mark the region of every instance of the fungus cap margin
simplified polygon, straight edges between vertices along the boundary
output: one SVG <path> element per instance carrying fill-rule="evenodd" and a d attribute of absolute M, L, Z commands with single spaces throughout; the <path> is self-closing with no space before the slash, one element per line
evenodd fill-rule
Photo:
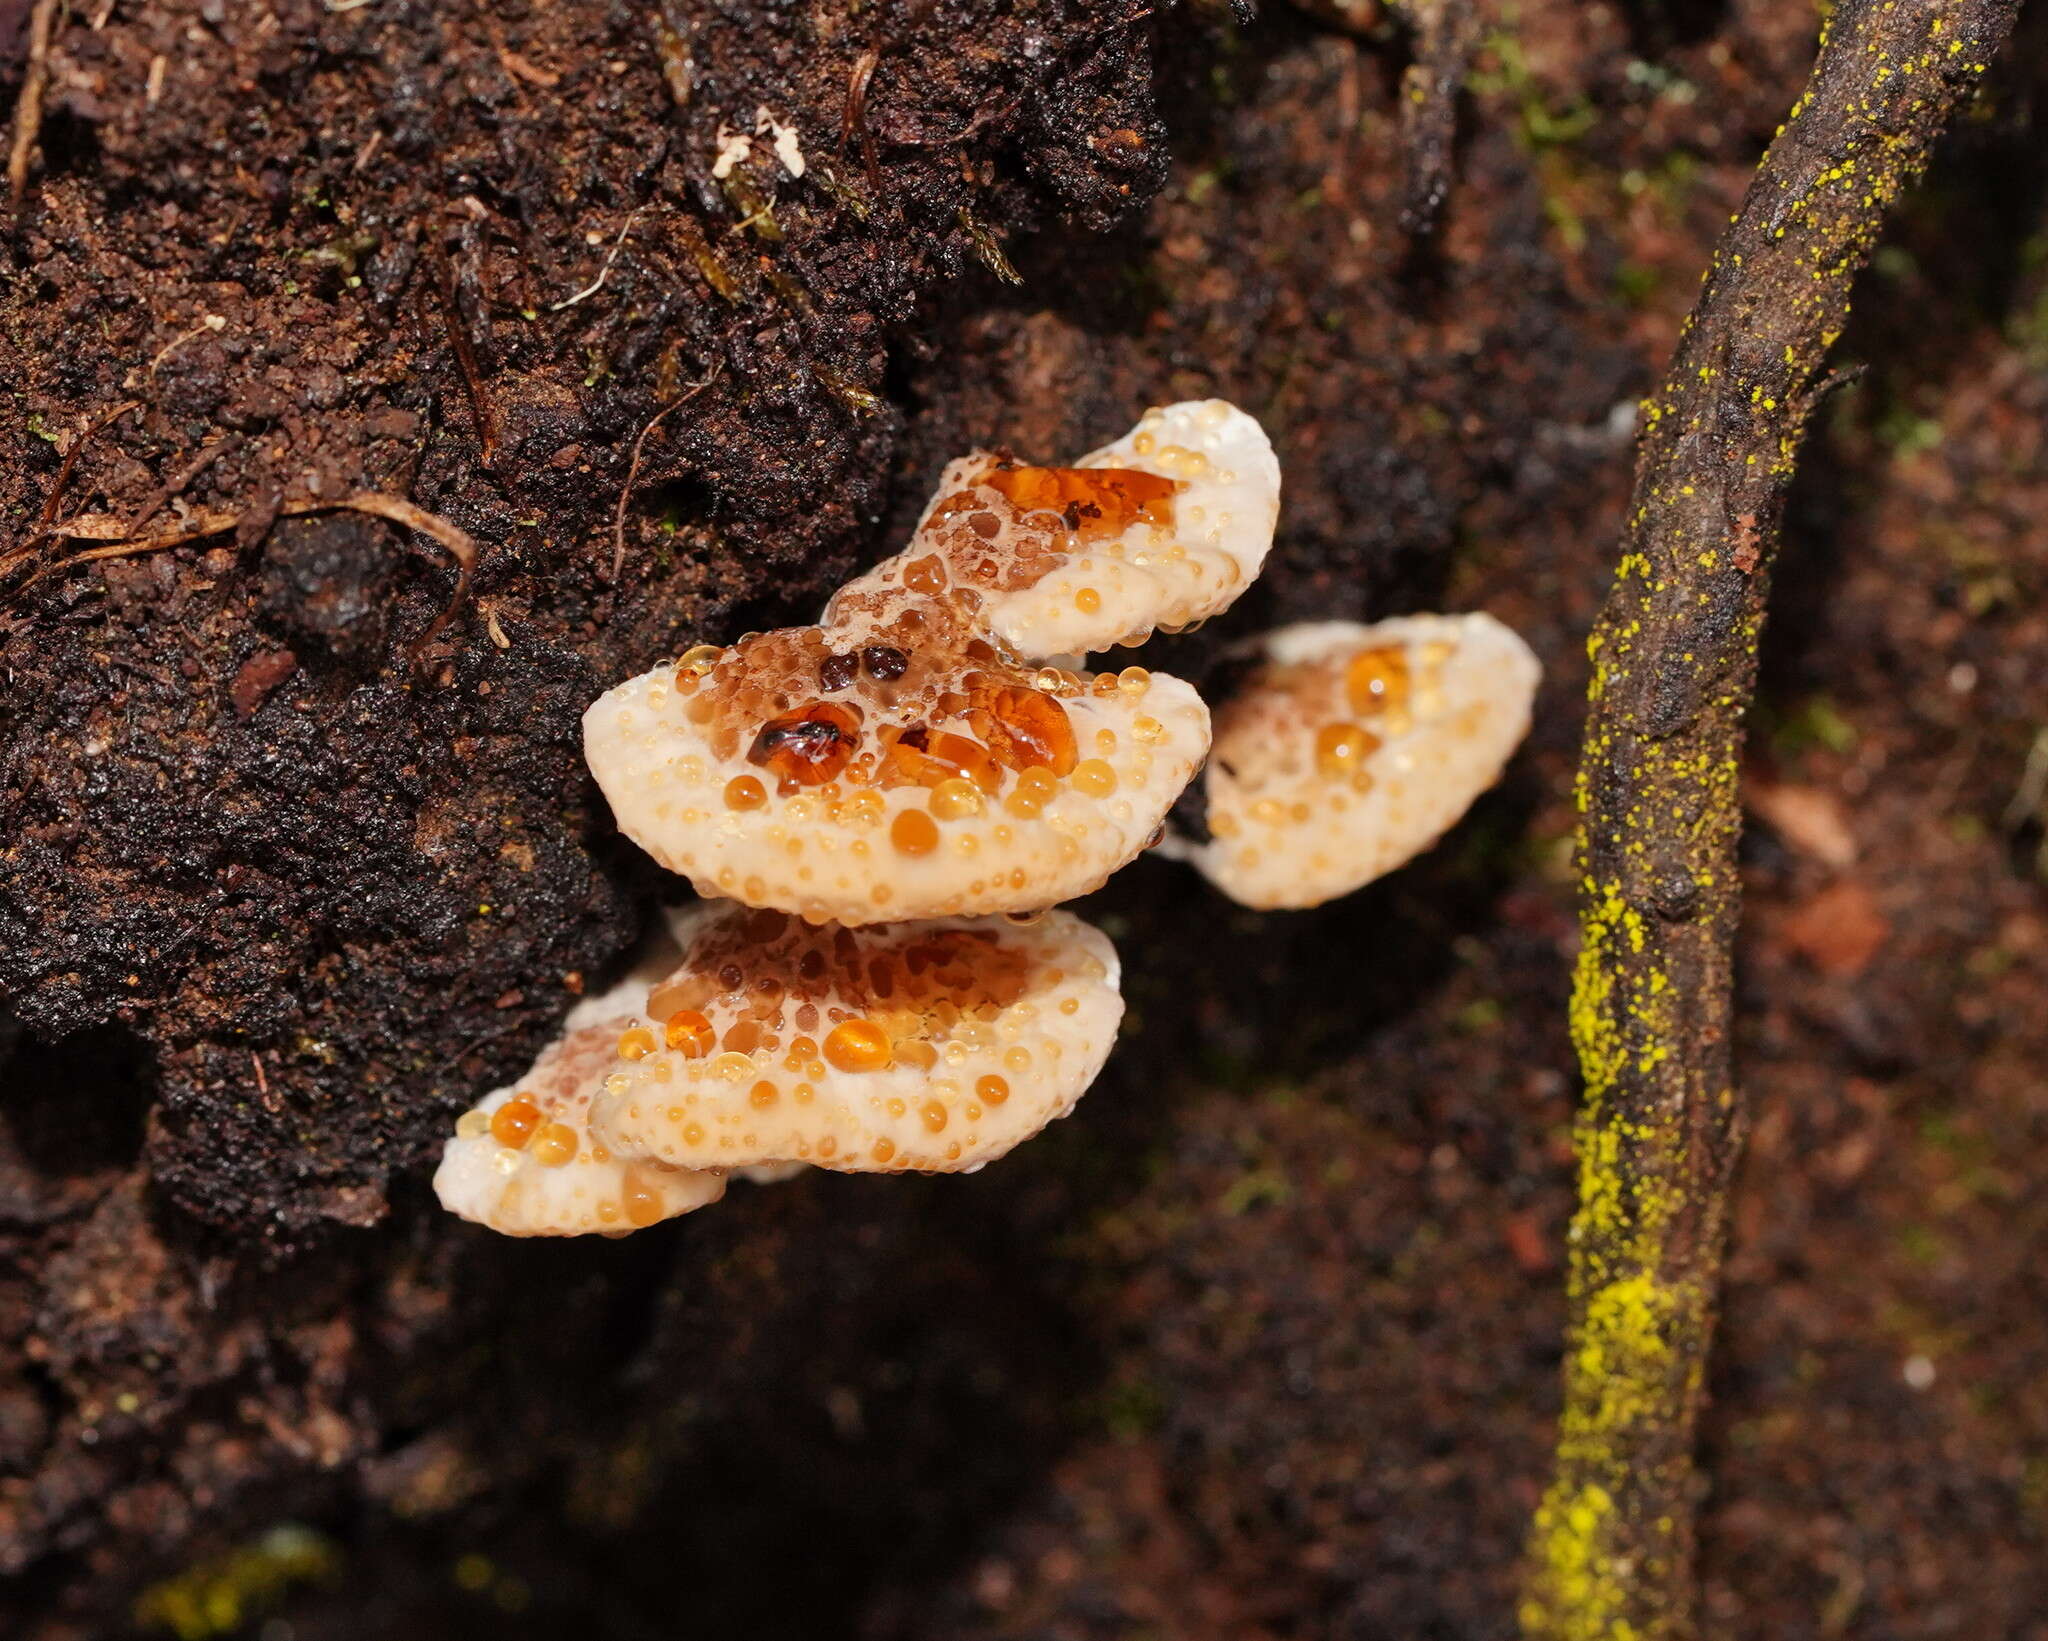
<path fill-rule="evenodd" d="M 1123 1011 L 1118 958 L 1107 937 L 1070 913 L 1048 912 L 1027 923 L 1003 918 L 943 919 L 871 928 L 813 928 L 779 914 L 712 902 L 684 933 L 685 960 L 651 995 L 637 1037 L 621 1033 L 621 1058 L 591 1114 L 592 1129 L 615 1151 L 695 1170 L 805 1161 L 838 1172 L 968 1172 L 998 1157 L 1072 1109 L 1110 1054 Z"/>
<path fill-rule="evenodd" d="M 1307 623 L 1277 629 L 1259 642 L 1263 663 L 1217 711 L 1215 740 L 1204 786 L 1209 841 L 1176 844 L 1166 851 L 1189 860 L 1224 893 L 1255 909 L 1305 908 L 1348 893 L 1394 869 L 1433 845 L 1498 777 L 1528 730 L 1541 665 L 1521 637 L 1488 614 L 1414 615 L 1367 625 L 1350 621 Z"/>

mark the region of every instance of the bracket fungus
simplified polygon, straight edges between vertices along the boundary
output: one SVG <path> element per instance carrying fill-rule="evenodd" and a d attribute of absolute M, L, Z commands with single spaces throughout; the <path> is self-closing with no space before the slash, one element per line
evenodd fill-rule
<path fill-rule="evenodd" d="M 1008 918 L 950 919 L 854 929 L 814 927 L 781 913 L 712 902 L 684 932 L 684 962 L 647 996 L 643 1018 L 616 1036 L 618 1061 L 591 1113 L 592 1129 L 613 1151 L 688 1170 L 805 1162 L 836 1171 L 966 1171 L 994 1159 L 1072 1109 L 1109 1055 L 1123 1011 L 1116 953 L 1104 935 L 1071 914 L 1050 911 L 1025 923 Z"/>
<path fill-rule="evenodd" d="M 703 893 L 846 925 L 1039 909 L 1090 891 L 1146 847 L 1209 748 L 1209 712 L 1187 683 L 1135 667 L 1093 675 L 1042 662 L 1201 620 L 1228 604 L 1261 568 L 1277 520 L 1278 466 L 1257 422 L 1218 400 L 1152 411 L 1130 434 L 1070 468 L 1034 468 L 986 452 L 952 464 L 908 547 L 839 590 L 816 625 L 747 636 L 728 648 L 705 646 L 608 691 L 585 715 L 585 754 L 623 832 Z"/>
<path fill-rule="evenodd" d="M 615 1065 L 619 1035 L 634 1024 L 655 974 L 643 963 L 611 990 L 577 1004 L 564 1021 L 561 1035 L 517 1082 L 494 1091 L 459 1119 L 433 1180 L 441 1205 L 466 1219 L 511 1236 L 623 1234 L 717 1201 L 727 1189 L 724 1175 L 624 1159 L 593 1138 L 588 1121 L 592 1102 Z"/>
<path fill-rule="evenodd" d="M 1258 644 L 1255 665 L 1232 696 L 1218 707 L 1213 753 L 1204 780 L 1206 840 L 1170 839 L 1163 851 L 1191 861 L 1218 889 L 1257 909 L 1307 908 L 1358 889 L 1431 847 L 1497 778 L 1528 730 L 1540 666 L 1520 636 L 1487 614 L 1459 616 L 1415 615 L 1368 625 L 1343 621 L 1297 624 L 1268 633 Z"/>
<path fill-rule="evenodd" d="M 1123 1014 L 1118 956 L 1103 934 L 1052 905 L 1093 889 L 1150 844 L 1209 749 L 1210 713 L 1188 683 L 1136 667 L 1094 674 L 1072 669 L 1080 654 L 1197 623 L 1227 606 L 1260 571 L 1277 523 L 1279 465 L 1255 420 L 1212 400 L 1150 411 L 1131 433 L 1067 468 L 1035 467 L 986 451 L 952 463 L 906 548 L 841 588 L 816 623 L 701 647 L 609 691 L 585 713 L 585 756 L 624 833 L 709 898 L 674 924 L 681 964 L 658 978 L 643 968 L 598 1008 L 584 1004 L 526 1078 L 464 1115 L 435 1180 L 446 1207 L 514 1235 L 630 1230 L 717 1199 L 730 1170 L 761 1179 L 807 1165 L 842 1172 L 971 1172 L 1069 1112 L 1106 1061 Z"/>
<path fill-rule="evenodd" d="M 643 965 L 617 988 L 572 1010 L 561 1037 L 516 1084 L 496 1091 L 460 1119 L 434 1181 L 444 1207 L 508 1235 L 622 1234 L 719 1200 L 729 1171 L 767 1183 L 812 1165 L 841 1172 L 971 1172 L 1072 1110 L 1107 1058 L 1123 1013 L 1117 955 L 1102 933 L 1069 914 L 929 921 L 858 929 L 813 927 L 784 914 L 715 901 L 689 910 L 676 925 L 683 958 L 663 975 Z"/>

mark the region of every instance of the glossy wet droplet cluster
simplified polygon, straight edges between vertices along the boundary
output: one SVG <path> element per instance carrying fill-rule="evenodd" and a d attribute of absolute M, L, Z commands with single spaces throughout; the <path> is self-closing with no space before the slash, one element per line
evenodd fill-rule
<path fill-rule="evenodd" d="M 1405 617 L 1369 626 L 1340 621 L 1283 628 L 1263 640 L 1264 662 L 1218 710 L 1215 746 L 1205 781 L 1210 842 L 1185 853 L 1232 898 L 1257 907 L 1306 906 L 1350 892 L 1428 848 L 1492 782 L 1527 731 L 1539 670 L 1533 655 L 1516 635 L 1486 615 Z"/>
<path fill-rule="evenodd" d="M 688 1169 L 794 1162 L 855 1171 L 958 1171 L 990 1161 L 1071 1108 L 1108 1054 L 1122 1010 L 1114 951 L 1099 933 L 1066 913 L 1051 913 L 1027 925 L 1006 919 L 948 920 L 874 928 L 815 928 L 779 913 L 710 906 L 691 925 L 684 964 L 646 998 L 647 1033 L 682 1045 L 645 1053 L 622 1032 L 616 1066 L 593 1112 L 592 1129 L 616 1150 Z"/>
<path fill-rule="evenodd" d="M 624 831 L 704 892 L 847 925 L 1038 908 L 1091 890 L 1144 847 L 1207 750 L 1207 710 L 1186 683 L 1135 668 L 1093 674 L 1033 659 L 1142 635 L 1166 615 L 1196 619 L 1229 601 L 1263 562 L 1277 509 L 1277 466 L 1255 422 L 1214 402 L 1154 412 L 1128 438 L 1072 468 L 1033 467 L 985 454 L 953 464 L 910 545 L 837 593 L 817 625 L 745 636 L 727 648 L 702 647 L 605 695 L 586 716 L 586 753 Z M 1064 615 L 1077 601 L 1114 620 L 1077 635 Z"/>
<path fill-rule="evenodd" d="M 1071 657 L 1202 619 L 1230 601 L 1264 561 L 1277 511 L 1278 465 L 1255 422 L 1213 401 L 1151 412 L 1127 438 L 1069 468 L 1037 467 L 987 453 L 953 464 L 910 545 L 837 593 L 817 623 L 700 647 L 609 692 L 585 714 L 585 752 L 624 832 L 713 900 L 685 917 L 680 966 L 638 981 L 630 1012 L 570 1027 L 527 1076 L 463 1116 L 435 1181 L 446 1206 L 515 1235 L 620 1232 L 715 1199 L 731 1170 L 972 1171 L 1070 1110 L 1107 1058 L 1122 1012 L 1116 953 L 1100 932 L 1048 906 L 1094 887 L 1148 844 L 1208 748 L 1209 713 L 1185 682 L 1134 667 L 1091 674 Z"/>
<path fill-rule="evenodd" d="M 1080 920 L 1055 911 L 1026 923 L 995 917 L 865 929 L 813 928 L 779 913 L 714 903 L 697 909 L 683 927 L 683 963 L 643 992 L 636 1012 L 575 1031 L 514 1088 L 496 1093 L 462 1118 L 436 1185 L 467 1184 L 467 1213 L 499 1229 L 625 1231 L 716 1198 L 726 1170 L 797 1162 L 847 1171 L 964 1171 L 992 1160 L 1073 1107 L 1112 1047 L 1122 1010 L 1114 948 Z"/>
<path fill-rule="evenodd" d="M 459 1119 L 434 1180 L 437 1195 L 448 1209 L 509 1236 L 623 1234 L 717 1201 L 726 1191 L 724 1175 L 673 1168 L 655 1161 L 618 1156 L 589 1134 L 590 1107 L 617 1058 L 621 1034 L 632 1030 L 647 985 L 644 975 L 577 1009 L 560 1038 L 515 1085 L 495 1091 Z"/>

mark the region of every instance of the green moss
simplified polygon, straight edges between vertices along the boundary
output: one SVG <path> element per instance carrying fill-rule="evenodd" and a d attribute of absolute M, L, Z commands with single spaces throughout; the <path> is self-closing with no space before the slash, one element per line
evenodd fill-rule
<path fill-rule="evenodd" d="M 134 1604 L 134 1617 L 137 1628 L 170 1633 L 182 1641 L 208 1641 L 233 1634 L 257 1616 L 275 1606 L 293 1585 L 330 1580 L 339 1568 L 339 1555 L 329 1539 L 305 1526 L 282 1523 L 251 1543 L 147 1588 Z"/>

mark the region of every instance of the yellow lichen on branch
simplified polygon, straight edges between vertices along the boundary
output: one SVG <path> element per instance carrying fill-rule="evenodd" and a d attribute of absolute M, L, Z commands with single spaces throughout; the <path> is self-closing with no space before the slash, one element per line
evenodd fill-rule
<path fill-rule="evenodd" d="M 1535 1522 L 1520 1622 L 1539 1641 L 1681 1641 L 1692 1634 L 1693 1446 L 1719 1280 L 1727 1195 L 1743 1124 L 1730 1058 L 1732 945 L 1738 916 L 1739 754 L 1784 500 L 1830 348 L 1846 321 L 1852 280 L 1873 249 L 1887 213 L 2011 27 L 2017 0 L 1846 0 L 1834 10 L 1807 88 L 1774 141 L 1720 246 L 1666 377 L 1643 405 L 1636 485 L 1615 584 L 1588 644 L 1593 670 L 1579 778 L 1582 943 L 1570 1020 L 1586 1088 L 1578 1125 L 1579 1199 L 1570 1237 L 1570 1343 L 1554 1473 Z"/>

